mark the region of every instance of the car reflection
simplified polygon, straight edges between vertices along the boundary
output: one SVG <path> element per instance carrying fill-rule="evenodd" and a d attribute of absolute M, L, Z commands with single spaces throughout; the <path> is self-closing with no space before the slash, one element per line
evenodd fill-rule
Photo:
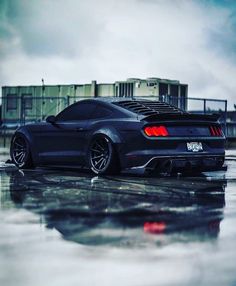
<path fill-rule="evenodd" d="M 40 215 L 48 228 L 53 228 L 60 232 L 64 239 L 87 245 L 100 245 L 107 244 L 128 246 L 147 242 L 150 238 L 159 243 L 167 243 L 171 239 L 201 240 L 206 239 L 216 239 L 220 230 L 220 223 L 223 218 L 223 213 L 225 202 L 225 180 L 209 181 L 206 177 L 188 178 L 149 178 L 127 177 L 93 177 L 89 174 L 79 174 L 75 172 L 67 172 L 48 170 L 39 170 L 35 171 L 14 171 L 7 173 L 10 177 L 10 195 L 11 199 L 17 207 L 24 208 Z"/>

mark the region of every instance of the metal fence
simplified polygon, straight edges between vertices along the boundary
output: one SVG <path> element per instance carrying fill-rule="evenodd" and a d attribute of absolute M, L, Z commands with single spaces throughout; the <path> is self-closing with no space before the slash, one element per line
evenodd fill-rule
<path fill-rule="evenodd" d="M 6 145 L 7 141 L 6 137 L 9 137 L 16 128 L 31 122 L 39 122 L 45 120 L 48 115 L 55 115 L 71 104 L 85 98 L 70 96 L 62 97 L 35 97 L 23 96 L 21 97 L 11 97 L 11 101 L 8 102 L 8 98 L 0 98 L 2 105 L 1 119 L 0 136 L 0 145 Z M 179 98 L 174 96 L 166 95 L 160 96 L 144 96 L 140 98 L 155 100 L 165 102 L 173 105 L 187 111 L 204 114 L 215 113 L 220 113 L 220 121 L 226 135 L 228 130 L 226 123 L 227 113 L 227 100 L 199 98 L 194 98 L 190 97 L 186 98 L 182 97 Z"/>

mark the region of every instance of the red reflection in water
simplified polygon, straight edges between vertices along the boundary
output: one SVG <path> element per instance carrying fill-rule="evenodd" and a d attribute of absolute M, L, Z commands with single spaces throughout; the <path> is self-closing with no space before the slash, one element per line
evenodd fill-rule
<path fill-rule="evenodd" d="M 166 226 L 165 222 L 145 222 L 144 225 L 144 232 L 148 233 L 157 234 L 161 234 L 165 231 L 166 227 Z"/>

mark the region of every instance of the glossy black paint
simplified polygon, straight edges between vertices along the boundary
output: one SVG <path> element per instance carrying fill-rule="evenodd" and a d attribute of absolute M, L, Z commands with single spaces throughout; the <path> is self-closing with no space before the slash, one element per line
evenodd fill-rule
<path fill-rule="evenodd" d="M 32 159 L 35 166 L 50 165 L 63 165 L 84 167 L 89 169 L 88 158 L 88 152 L 91 141 L 96 135 L 104 135 L 111 141 L 116 151 L 120 165 L 122 170 L 137 170 L 142 171 L 158 169 L 160 171 L 165 170 L 165 165 L 169 164 L 177 170 L 182 170 L 194 167 L 199 171 L 221 169 L 224 161 L 225 147 L 225 137 L 212 137 L 209 131 L 209 124 L 219 126 L 216 116 L 210 116 L 192 115 L 186 112 L 158 114 L 156 115 L 146 116 L 123 107 L 117 104 L 115 99 L 89 99 L 73 104 L 60 113 L 55 118 L 49 117 L 45 122 L 27 125 L 19 128 L 15 133 L 25 136 L 30 145 Z M 145 126 L 159 124 L 169 127 L 170 136 L 153 138 L 146 136 L 143 130 Z M 187 151 L 186 144 L 194 141 L 203 143 L 203 152 L 196 153 Z"/>

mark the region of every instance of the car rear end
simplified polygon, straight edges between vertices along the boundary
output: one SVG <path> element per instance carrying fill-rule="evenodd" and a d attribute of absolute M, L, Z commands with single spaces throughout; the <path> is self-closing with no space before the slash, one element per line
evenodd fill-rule
<path fill-rule="evenodd" d="M 124 149 L 124 164 L 127 169 L 164 172 L 197 172 L 221 170 L 224 163 L 225 153 L 225 137 L 221 127 L 218 121 L 218 115 L 208 115 L 192 114 L 185 112 L 166 109 L 165 112 L 153 112 L 146 116 L 142 117 L 139 124 L 137 123 L 135 128 L 130 128 L 126 135 L 126 143 Z M 142 105 L 146 105 L 145 101 Z"/>
<path fill-rule="evenodd" d="M 189 115 L 181 120 L 181 115 L 173 121 L 158 121 L 150 122 L 146 121 L 141 132 L 145 139 L 144 146 L 148 146 L 148 148 L 144 147 L 146 156 L 144 165 L 146 170 L 169 171 L 199 172 L 208 171 L 221 170 L 224 163 L 225 151 L 225 137 L 219 123 L 213 119 L 214 117 L 194 116 Z"/>

